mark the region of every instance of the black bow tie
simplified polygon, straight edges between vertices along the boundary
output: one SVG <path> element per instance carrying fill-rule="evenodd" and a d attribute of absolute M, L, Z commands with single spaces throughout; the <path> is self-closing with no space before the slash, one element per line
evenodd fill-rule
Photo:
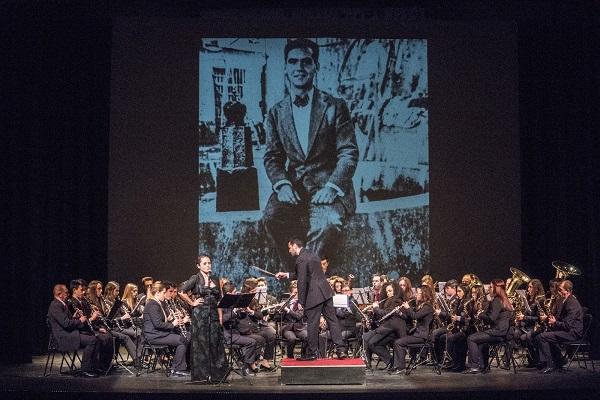
<path fill-rule="evenodd" d="M 307 94 L 303 94 L 305 95 L 296 95 L 294 100 L 293 103 L 295 106 L 300 107 L 305 107 L 308 103 L 308 99 L 309 99 Z"/>

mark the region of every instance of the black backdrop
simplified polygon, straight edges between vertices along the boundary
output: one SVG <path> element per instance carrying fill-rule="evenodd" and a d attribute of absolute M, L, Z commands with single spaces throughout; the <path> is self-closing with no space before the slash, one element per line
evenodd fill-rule
<path fill-rule="evenodd" d="M 1 341 L 13 350 L 2 352 L 2 363 L 29 362 L 32 355 L 43 352 L 47 338 L 44 320 L 53 284 L 58 281 L 66 282 L 73 277 L 96 277 L 105 281 L 107 277 L 108 140 L 112 17 L 121 15 L 192 16 L 202 12 L 191 2 L 171 2 L 168 8 L 156 1 L 146 2 L 142 11 L 109 2 L 66 2 L 27 2 L 3 3 L 0 31 L 4 56 L 1 64 L 3 97 L 8 106 L 3 113 L 3 144 L 2 169 L 5 180 L 2 199 L 8 199 L 3 209 L 5 291 L 2 312 Z M 600 250 L 599 223 L 600 191 L 597 130 L 600 100 L 598 94 L 599 65 L 593 60 L 599 40 L 599 17 L 591 2 L 578 2 L 576 7 L 564 2 L 524 3 L 508 1 L 500 5 L 480 6 L 473 2 L 441 7 L 419 2 L 419 11 L 430 19 L 472 21 L 492 19 L 514 20 L 518 27 L 519 85 L 519 120 L 521 140 L 522 261 L 531 275 L 546 281 L 555 274 L 549 263 L 555 259 L 564 259 L 580 267 L 586 275 L 574 279 L 577 296 L 599 316 L 600 302 L 593 287 L 600 282 L 597 269 Z M 357 6 L 357 2 L 345 1 L 346 6 Z"/>

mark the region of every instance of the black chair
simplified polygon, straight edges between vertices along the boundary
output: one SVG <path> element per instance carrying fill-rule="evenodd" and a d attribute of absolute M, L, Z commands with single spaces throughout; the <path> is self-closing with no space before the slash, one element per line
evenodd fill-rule
<path fill-rule="evenodd" d="M 570 341 L 561 343 L 561 347 L 564 352 L 566 361 L 565 370 L 569 369 L 573 361 L 577 361 L 579 367 L 581 368 L 588 369 L 587 364 L 588 360 L 592 364 L 592 369 L 595 373 L 595 367 L 593 358 L 591 355 L 591 343 L 589 337 L 593 320 L 591 313 L 586 313 L 583 318 L 584 330 L 583 337 L 579 340 Z M 581 366 L 582 361 L 584 366 Z"/>
<path fill-rule="evenodd" d="M 496 365 L 494 366 L 504 369 L 510 369 L 511 365 L 515 374 L 517 373 L 517 364 L 514 355 L 514 351 L 512 337 L 505 337 L 501 342 L 493 343 L 489 344 L 489 351 L 488 362 L 486 367 L 486 371 L 490 370 L 492 363 L 495 359 Z"/>
<path fill-rule="evenodd" d="M 425 342 L 416 344 L 407 344 L 408 354 L 410 355 L 410 359 L 406 369 L 406 375 L 409 375 L 418 365 L 431 365 L 434 372 L 441 376 L 441 364 L 439 363 L 434 344 L 433 333 L 433 324 L 434 320 L 432 318 L 432 322 L 430 325 L 429 334 Z"/>
<path fill-rule="evenodd" d="M 78 371 L 76 362 L 79 362 L 79 366 L 82 363 L 77 350 L 73 351 L 67 351 L 60 349 L 57 341 L 54 336 L 48 320 L 45 321 L 48 329 L 49 335 L 48 347 L 47 349 L 48 353 L 43 376 L 49 376 L 52 372 L 53 367 L 56 354 L 58 353 L 62 356 L 59 372 L 62 374 L 68 374 L 75 375 Z M 66 367 L 66 371 L 62 369 Z"/>
<path fill-rule="evenodd" d="M 231 372 L 235 373 L 251 385 L 253 384 L 244 374 L 243 370 L 244 366 L 244 361 L 243 346 L 238 344 L 231 344 L 226 341 L 225 349 L 226 355 L 226 361 L 228 362 L 229 368 L 226 374 L 222 378 L 221 382 L 225 382 L 227 378 Z"/>
<path fill-rule="evenodd" d="M 147 374 L 157 371 L 159 369 L 163 369 L 167 377 L 170 377 L 173 352 L 169 345 L 153 345 L 146 343 L 143 345 L 142 358 L 142 365 Z M 139 372 L 136 376 L 140 376 Z"/>

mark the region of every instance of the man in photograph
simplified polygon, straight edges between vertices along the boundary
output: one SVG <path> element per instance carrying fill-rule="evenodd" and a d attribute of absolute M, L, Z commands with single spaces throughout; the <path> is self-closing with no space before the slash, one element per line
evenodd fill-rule
<path fill-rule="evenodd" d="M 289 271 L 293 271 L 294 263 L 287 251 L 287 239 L 290 235 L 306 238 L 306 246 L 320 256 L 335 254 L 341 230 L 347 217 L 355 212 L 356 202 L 352 178 L 355 172 L 359 154 L 353 125 L 348 108 L 344 101 L 320 90 L 314 86 L 314 80 L 319 67 L 319 46 L 309 39 L 295 39 L 288 42 L 284 49 L 285 69 L 288 91 L 285 97 L 271 108 L 266 119 L 267 146 L 264 158 L 265 170 L 274 190 L 264 211 L 264 221 L 267 232 L 274 243 L 282 264 Z"/>

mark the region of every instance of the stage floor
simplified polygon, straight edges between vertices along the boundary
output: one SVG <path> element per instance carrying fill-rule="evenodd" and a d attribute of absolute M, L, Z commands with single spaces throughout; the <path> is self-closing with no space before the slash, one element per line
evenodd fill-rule
<path fill-rule="evenodd" d="M 60 362 L 56 363 L 52 375 L 44 378 L 43 373 L 46 356 L 35 357 L 32 364 L 0 366 L 0 385 L 3 398 L 63 398 L 77 394 L 77 398 L 127 399 L 170 398 L 189 398 L 211 394 L 210 399 L 229 398 L 275 399 L 280 398 L 322 398 L 335 399 L 331 396 L 338 393 L 347 399 L 370 398 L 381 400 L 385 398 L 420 399 L 468 399 L 479 398 L 488 400 L 496 398 L 509 399 L 569 399 L 598 398 L 600 394 L 600 373 L 572 366 L 568 372 L 542 375 L 533 369 L 519 368 L 516 373 L 493 367 L 489 373 L 482 375 L 469 375 L 447 372 L 437 375 L 429 366 L 420 366 L 409 376 L 390 376 L 384 371 L 366 372 L 366 385 L 316 385 L 304 386 L 280 385 L 280 370 L 263 373 L 248 378 L 252 385 L 235 374 L 230 375 L 231 382 L 220 385 L 198 385 L 189 383 L 190 378 L 167 377 L 160 371 L 135 377 L 121 368 L 104 377 L 94 378 L 82 378 L 57 374 Z"/>

